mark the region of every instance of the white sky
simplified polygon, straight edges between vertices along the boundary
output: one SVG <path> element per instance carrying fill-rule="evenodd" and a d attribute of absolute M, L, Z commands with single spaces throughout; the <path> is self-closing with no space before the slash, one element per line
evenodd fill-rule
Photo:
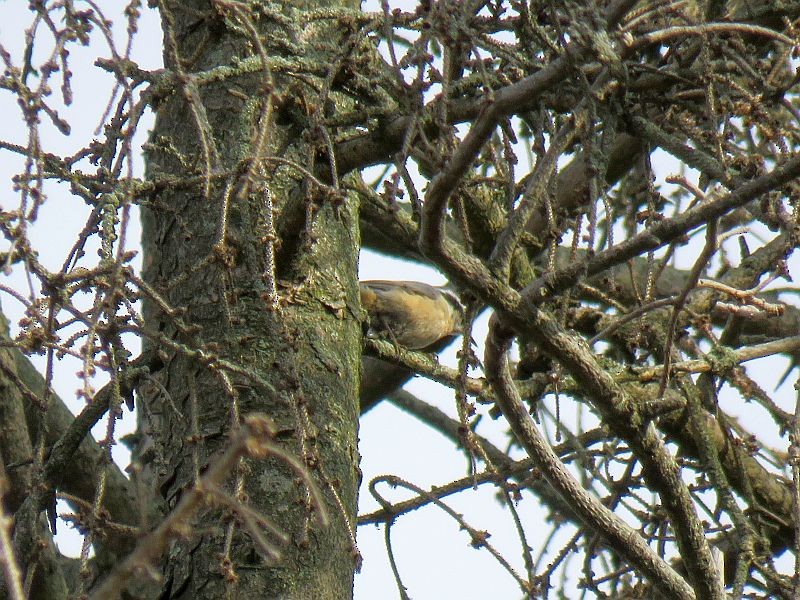
<path fill-rule="evenodd" d="M 518 585 L 484 550 L 471 549 L 469 536 L 437 509 L 428 508 L 399 519 L 393 530 L 394 551 L 410 595 L 417 600 L 450 598 L 475 599 L 520 597 Z M 364 485 L 379 474 L 393 473 L 423 487 L 445 483 L 466 474 L 464 455 L 431 429 L 384 402 L 361 419 L 360 444 Z M 70 153 L 92 139 L 109 98 L 112 78 L 92 65 L 104 41 L 96 34 L 92 47 L 71 49 L 75 102 L 61 110 L 62 116 L 73 125 L 73 133 L 66 138 L 47 123 L 42 123 L 43 150 L 61 154 Z M 65 191 L 50 185 L 50 197 L 30 234 L 44 264 L 55 269 L 61 265 L 68 249 L 85 222 L 88 211 Z M 493 488 L 485 486 L 447 501 L 475 527 L 491 531 L 490 541 L 522 572 L 519 545 L 509 513 L 496 501 Z M 358 543 L 364 558 L 363 571 L 356 576 L 355 597 L 360 600 L 398 596 L 384 546 L 384 530 L 369 526 L 359 530 Z M 413 279 L 440 285 L 445 280 L 433 270 L 363 252 L 359 274 L 362 279 Z M 19 61 L 24 32 L 30 21 L 26 2 L 0 0 L 0 42 Z M 155 12 L 144 7 L 139 34 L 135 39 L 133 57 L 144 69 L 160 67 L 161 35 Z M 1 138 L 26 144 L 26 137 L 13 96 L 0 90 Z M 77 360 L 66 358 L 57 365 L 56 390 L 76 413 L 84 404 L 76 398 L 78 381 L 73 374 L 81 367 Z M 407 388 L 455 417 L 456 413 L 452 391 L 418 377 Z M 528 493 L 519 510 L 532 535 L 544 531 L 544 513 Z M 8 182 L 11 174 L 21 171 L 21 162 L 4 151 L 0 155 L 0 182 Z M 62 525 L 58 540 L 63 552 L 74 555 L 80 547 L 80 537 Z M 27 295 L 27 281 L 18 267 L 10 276 L 0 276 L 0 283 Z M 769 392 L 776 375 L 784 366 L 749 370 Z M 479 431 L 503 448 L 506 442 L 501 422 L 493 422 Z M 0 291 L 3 309 L 14 324 L 22 315 L 19 303 Z M 12 210 L 20 200 L 7 186 L 0 188 L 0 208 Z M 725 409 L 752 419 L 754 405 L 737 406 L 735 402 L 725 405 Z M 791 380 L 780 392 L 782 407 L 793 411 Z M 377 505 L 363 486 L 359 512 L 373 511 Z M 139 226 L 135 218 L 128 232 L 128 247 L 138 248 Z M 124 39 L 125 24 L 115 12 L 115 34 L 120 45 Z M 115 447 L 115 459 L 123 466 L 129 461 L 125 448 Z M 443 354 L 442 361 L 455 367 L 455 344 Z M 136 424 L 129 414 L 117 430 L 120 436 Z M 485 336 L 486 316 L 473 334 L 478 341 Z M 670 173 L 670 163 L 656 163 L 661 177 Z M 529 539 L 535 557 L 543 540 Z M 141 144 L 150 125 L 143 123 L 137 142 Z M 388 498 L 406 497 L 402 492 L 385 489 Z M 364 10 L 379 10 L 378 2 L 366 2 Z M 141 156 L 137 156 L 136 173 L 142 175 Z M 405 9 L 416 3 L 392 3 Z M 34 362 L 42 369 L 44 361 L 34 356 Z M 102 436 L 105 425 L 100 424 L 96 437 Z"/>

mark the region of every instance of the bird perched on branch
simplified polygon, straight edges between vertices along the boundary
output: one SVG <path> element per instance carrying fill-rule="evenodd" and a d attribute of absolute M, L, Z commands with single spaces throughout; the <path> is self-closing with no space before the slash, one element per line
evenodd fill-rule
<path fill-rule="evenodd" d="M 409 349 L 417 350 L 426 348 L 442 339 L 456 335 L 463 331 L 464 309 L 456 295 L 448 289 L 432 286 L 421 282 L 373 280 L 360 282 L 360 294 L 362 307 L 367 311 L 369 322 L 369 334 L 385 337 Z"/>

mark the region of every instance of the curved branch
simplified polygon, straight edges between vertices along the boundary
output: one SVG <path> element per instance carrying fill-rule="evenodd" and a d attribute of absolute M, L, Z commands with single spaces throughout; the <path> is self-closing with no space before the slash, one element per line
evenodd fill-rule
<path fill-rule="evenodd" d="M 518 440 L 561 496 L 566 498 L 587 525 L 597 530 L 618 554 L 634 565 L 666 596 L 672 598 L 695 599 L 695 594 L 682 578 L 660 557 L 652 551 L 644 539 L 596 498 L 587 492 L 572 476 L 553 452 L 546 440 L 539 432 L 523 404 L 510 375 L 506 354 L 510 348 L 511 336 L 503 333 L 498 320 L 493 316 L 486 348 L 485 361 L 488 378 L 497 398 L 497 402 Z M 709 584 L 701 587 L 698 582 L 695 586 L 699 594 L 702 587 L 711 593 L 699 597 L 724 599 L 722 592 Z M 714 573 L 712 564 L 710 573 L 719 587 L 719 576 Z"/>

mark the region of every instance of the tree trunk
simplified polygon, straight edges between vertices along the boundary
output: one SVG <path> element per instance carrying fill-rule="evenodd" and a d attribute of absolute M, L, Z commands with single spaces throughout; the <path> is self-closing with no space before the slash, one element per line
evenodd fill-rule
<path fill-rule="evenodd" d="M 260 15 L 242 12 L 243 7 L 197 0 L 164 7 L 165 65 L 184 74 L 160 105 L 147 157 L 149 178 L 163 187 L 143 214 L 144 277 L 165 304 L 152 297 L 143 300 L 149 347 L 157 354 L 157 386 L 146 386 L 140 407 L 148 448 L 139 447 L 143 475 L 169 511 L 228 443 L 230 432 L 247 413 L 264 413 L 275 423 L 280 449 L 296 458 L 321 491 L 321 507 L 299 475 L 279 456 L 243 461 L 227 482 L 225 502 L 215 498 L 163 560 L 164 598 L 223 598 L 233 585 L 241 598 L 345 598 L 352 595 L 356 499 L 359 480 L 357 443 L 359 366 L 361 356 L 357 272 L 359 242 L 357 206 L 352 198 L 324 193 L 293 168 L 261 158 L 278 155 L 308 167 L 317 151 L 302 133 L 312 127 L 315 91 L 303 81 L 256 68 L 206 84 L 189 75 L 257 56 L 259 43 L 270 58 L 290 47 L 291 32 L 281 27 L 271 5 Z M 279 232 L 291 201 L 302 207 L 303 218 L 286 239 L 278 239 L 277 273 L 269 266 L 269 218 L 274 215 Z M 321 48 L 336 48 L 336 27 L 323 21 L 324 27 L 312 22 L 304 31 Z M 283 18 L 296 20 L 308 3 L 283 2 Z M 266 555 L 254 529 L 282 554 L 278 560 Z M 259 521 L 256 513 L 287 536 L 283 542 Z M 332 57 L 323 52 L 305 59 L 321 61 L 323 74 Z M 280 304 L 272 306 L 271 288 L 280 279 Z M 326 526 L 319 523 L 322 512 L 329 516 Z M 186 307 L 179 315 L 166 307 Z"/>

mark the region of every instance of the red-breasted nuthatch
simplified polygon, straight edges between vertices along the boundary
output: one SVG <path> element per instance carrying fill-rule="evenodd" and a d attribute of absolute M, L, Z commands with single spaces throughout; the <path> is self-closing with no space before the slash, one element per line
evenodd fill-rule
<path fill-rule="evenodd" d="M 421 282 L 372 280 L 360 282 L 360 295 L 362 307 L 366 310 L 369 318 L 369 333 L 386 338 L 410 349 L 423 349 L 444 338 L 456 335 L 463 331 L 464 309 L 456 295 L 448 289 L 432 286 Z"/>

